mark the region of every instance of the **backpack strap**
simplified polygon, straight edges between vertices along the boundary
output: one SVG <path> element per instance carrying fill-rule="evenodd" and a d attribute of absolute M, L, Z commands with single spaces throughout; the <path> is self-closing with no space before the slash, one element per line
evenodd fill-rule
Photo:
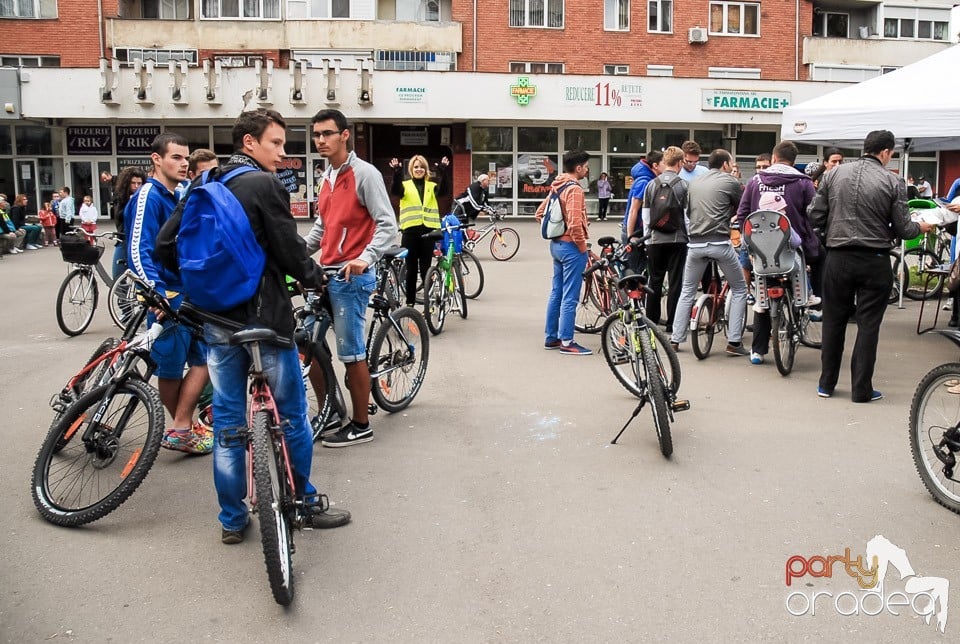
<path fill-rule="evenodd" d="M 245 173 L 257 171 L 257 169 L 247 165 L 241 165 L 221 175 L 216 179 L 220 182 L 225 184 L 230 180 L 235 177 Z M 206 183 L 206 178 L 203 183 Z"/>

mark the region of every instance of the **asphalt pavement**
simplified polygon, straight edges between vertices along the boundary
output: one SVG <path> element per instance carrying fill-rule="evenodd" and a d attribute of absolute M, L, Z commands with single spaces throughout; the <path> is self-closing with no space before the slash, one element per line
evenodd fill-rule
<path fill-rule="evenodd" d="M 944 636 L 894 597 L 877 614 L 844 565 L 826 557 L 863 555 L 870 539 L 883 534 L 915 569 L 902 574 L 943 578 L 960 585 L 960 518 L 934 503 L 914 470 L 907 435 L 908 408 L 917 383 L 935 365 L 957 359 L 957 348 L 937 335 L 916 336 L 917 303 L 886 311 L 875 381 L 885 399 L 859 406 L 849 401 L 848 360 L 834 399 L 816 397 L 819 353 L 801 346 L 793 374 L 781 378 L 771 361 L 758 367 L 720 351 L 700 363 L 685 344 L 681 393 L 693 406 L 675 418 L 673 459 L 660 456 L 649 410 L 644 409 L 615 446 L 609 444 L 637 403 L 615 380 L 600 353 L 600 336 L 577 335 L 596 355 L 577 358 L 543 350 L 543 318 L 551 271 L 547 245 L 530 222 L 520 222 L 521 248 L 514 260 L 498 263 L 480 248 L 487 285 L 465 321 L 454 316 L 431 342 L 427 381 L 413 405 L 402 413 L 374 415 L 375 441 L 342 450 L 315 448 L 313 480 L 335 505 L 350 509 L 355 519 L 345 528 L 299 534 L 294 559 L 297 598 L 286 611 L 272 601 L 256 529 L 241 546 L 221 545 L 210 459 L 162 451 L 141 488 L 113 514 L 81 529 L 60 529 L 41 520 L 30 499 L 31 468 L 52 416 L 48 400 L 104 338 L 116 334 L 103 302 L 86 334 L 67 339 L 55 324 L 55 297 L 66 268 L 53 248 L 0 259 L 0 387 L 4 410 L 0 456 L 0 642 L 194 642 L 365 641 L 378 642 L 811 641 L 900 642 L 956 640 L 960 617 L 947 618 Z M 884 599 L 907 584 L 891 566 L 885 576 Z M 615 234 L 616 223 L 593 223 L 590 235 Z M 786 562 L 793 556 L 800 576 L 787 576 Z"/>

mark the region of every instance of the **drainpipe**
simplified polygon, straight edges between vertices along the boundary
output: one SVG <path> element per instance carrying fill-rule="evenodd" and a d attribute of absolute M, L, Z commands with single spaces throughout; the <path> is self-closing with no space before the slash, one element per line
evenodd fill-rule
<path fill-rule="evenodd" d="M 473 0 L 473 13 L 472 17 L 473 19 L 472 42 L 472 71 L 477 72 L 477 0 Z"/>
<path fill-rule="evenodd" d="M 103 23 L 103 15 L 102 0 L 98 0 L 97 5 L 98 28 L 99 48 L 99 58 L 104 59 L 104 46 Z"/>
<path fill-rule="evenodd" d="M 800 22 L 799 18 L 800 8 L 800 0 L 795 0 L 795 4 L 796 8 L 795 13 L 795 80 L 799 80 L 800 58 L 800 39 L 799 26 Z"/>

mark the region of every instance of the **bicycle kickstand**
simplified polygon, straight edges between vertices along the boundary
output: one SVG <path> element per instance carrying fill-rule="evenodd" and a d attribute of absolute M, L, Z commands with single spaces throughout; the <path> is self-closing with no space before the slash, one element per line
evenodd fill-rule
<path fill-rule="evenodd" d="M 629 418 L 626 423 L 623 427 L 611 442 L 611 444 L 616 444 L 617 441 L 629 425 L 638 415 L 646 403 L 646 399 L 642 399 L 636 407 Z"/>

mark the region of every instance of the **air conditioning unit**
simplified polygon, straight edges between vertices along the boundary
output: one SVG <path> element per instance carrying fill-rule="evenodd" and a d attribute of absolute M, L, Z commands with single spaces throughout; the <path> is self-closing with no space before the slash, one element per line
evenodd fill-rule
<path fill-rule="evenodd" d="M 689 29 L 689 43 L 706 43 L 708 40 L 708 32 L 706 28 L 698 27 L 694 27 Z"/>

